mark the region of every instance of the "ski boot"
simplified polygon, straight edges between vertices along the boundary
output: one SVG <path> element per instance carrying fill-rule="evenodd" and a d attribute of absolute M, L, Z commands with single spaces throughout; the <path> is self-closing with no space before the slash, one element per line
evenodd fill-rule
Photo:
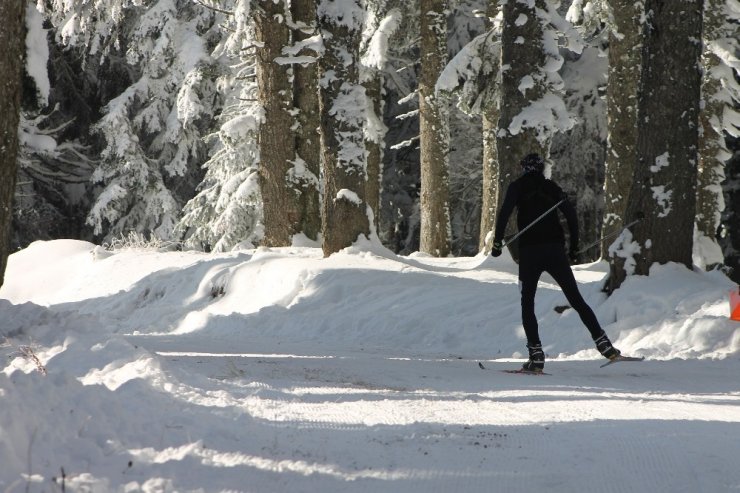
<path fill-rule="evenodd" d="M 597 350 L 606 358 L 610 360 L 616 359 L 621 353 L 618 349 L 614 347 L 604 331 L 601 336 L 600 336 L 594 340 Z"/>
<path fill-rule="evenodd" d="M 542 348 L 541 344 L 531 345 L 528 344 L 527 346 L 529 353 L 529 360 L 523 364 L 522 371 L 534 373 L 542 373 L 544 369 L 545 355 Z"/>

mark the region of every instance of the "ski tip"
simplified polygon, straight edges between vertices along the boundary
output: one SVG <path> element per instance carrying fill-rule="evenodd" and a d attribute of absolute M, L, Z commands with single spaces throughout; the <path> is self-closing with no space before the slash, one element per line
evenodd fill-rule
<path fill-rule="evenodd" d="M 630 361 L 633 362 L 640 361 L 644 361 L 645 357 L 617 356 L 619 357 L 614 358 L 599 366 L 603 368 L 612 364 L 620 362 L 626 362 Z"/>

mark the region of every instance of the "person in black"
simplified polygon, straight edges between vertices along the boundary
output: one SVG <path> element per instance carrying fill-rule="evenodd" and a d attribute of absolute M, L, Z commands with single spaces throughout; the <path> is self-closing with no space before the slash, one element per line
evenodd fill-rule
<path fill-rule="evenodd" d="M 593 312 L 580 293 L 569 262 L 569 257 L 575 261 L 578 244 L 578 224 L 575 210 L 560 187 L 552 181 L 544 177 L 544 160 L 537 154 L 529 154 L 522 159 L 523 174 L 509 185 L 496 222 L 492 254 L 495 258 L 502 254 L 504 233 L 513 208 L 517 208 L 517 225 L 520 231 L 558 203 L 557 209 L 563 213 L 567 221 L 570 235 L 570 249 L 567 257 L 564 249 L 565 237 L 557 214 L 554 209 L 519 237 L 519 280 L 521 296 L 522 321 L 527 340 L 529 359 L 523 366 L 524 371 L 543 372 L 545 358 L 538 332 L 538 324 L 534 309 L 535 293 L 540 276 L 544 272 L 549 273 L 561 288 L 572 308 L 576 310 L 602 355 L 610 359 L 617 357 L 621 352 L 613 346 Z"/>

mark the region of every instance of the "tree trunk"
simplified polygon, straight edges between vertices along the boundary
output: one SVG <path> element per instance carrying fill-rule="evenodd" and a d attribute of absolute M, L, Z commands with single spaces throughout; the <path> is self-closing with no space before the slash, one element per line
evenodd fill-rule
<path fill-rule="evenodd" d="M 481 220 L 479 243 L 479 251 L 489 254 L 491 250 L 493 239 L 492 235 L 495 228 L 496 214 L 499 203 L 499 168 L 499 164 L 496 141 L 497 123 L 497 111 L 491 108 L 484 110 L 482 117 L 483 149 Z"/>
<path fill-rule="evenodd" d="M 610 0 L 616 31 L 611 33 L 609 43 L 609 71 L 607 91 L 607 125 L 608 131 L 606 165 L 604 217 L 602 228 L 602 238 L 622 228 L 625 223 L 624 215 L 637 160 L 637 97 L 642 67 L 643 32 L 641 19 L 644 14 L 644 3 L 631 0 Z M 601 258 L 608 258 L 608 247 L 615 239 L 602 241 Z"/>
<path fill-rule="evenodd" d="M 21 80 L 23 63 L 25 52 L 24 14 L 27 3 L 21 0 L 3 0 L 0 4 L 0 19 L 3 19 L 3 26 L 0 30 L 0 99 L 0 169 L 0 287 L 3 283 L 9 253 L 13 205 L 17 171 L 18 133 L 20 114 Z"/>
<path fill-rule="evenodd" d="M 446 98 L 439 98 L 435 93 L 436 82 L 447 61 L 447 25 L 446 12 L 448 5 L 447 0 L 421 0 L 421 71 L 419 82 L 420 148 L 421 156 L 421 191 L 420 210 L 421 216 L 420 251 L 439 257 L 444 257 L 450 254 L 450 229 L 448 164 L 449 142 L 448 102 Z"/>
<path fill-rule="evenodd" d="M 292 127 L 294 121 L 289 111 L 293 108 L 291 75 L 287 65 L 279 65 L 274 60 L 282 55 L 282 49 L 290 43 L 290 33 L 285 21 L 285 1 L 260 0 L 255 11 L 255 30 L 256 40 L 261 46 L 257 54 L 257 78 L 260 102 L 264 110 L 264 119 L 260 126 L 259 138 L 260 148 L 260 181 L 263 203 L 265 230 L 263 244 L 267 246 L 291 246 L 293 235 L 299 232 L 298 227 L 301 216 L 296 183 L 292 173 L 295 156 Z"/>
<path fill-rule="evenodd" d="M 318 62 L 304 65 L 299 64 L 293 65 L 294 77 L 294 103 L 299 112 L 297 117 L 298 127 L 295 132 L 296 146 L 296 154 L 305 167 L 305 174 L 300 177 L 300 221 L 299 228 L 310 240 L 317 240 L 321 230 L 320 199 L 319 192 L 320 156 L 318 72 Z M 293 30 L 293 38 L 295 42 L 302 41 L 315 34 L 316 14 L 316 0 L 292 0 L 291 7 L 293 22 L 305 28 Z M 310 54 L 316 56 L 315 52 Z"/>
<path fill-rule="evenodd" d="M 628 199 L 625 218 L 630 218 L 641 213 L 646 217 L 631 230 L 632 238 L 624 237 L 612 247 L 610 259 L 611 272 L 607 288 L 611 291 L 619 287 L 630 271 L 640 275 L 648 275 L 653 263 L 678 262 L 692 268 L 692 250 L 696 201 L 696 189 L 699 123 L 698 119 L 701 81 L 700 66 L 702 21 L 702 0 L 675 2 L 671 0 L 646 0 L 645 11 L 652 12 L 647 23 L 642 57 L 644 64 L 638 97 L 638 121 L 637 160 L 634 177 Z"/>
<path fill-rule="evenodd" d="M 322 212 L 323 226 L 323 253 L 327 256 L 351 245 L 362 235 L 369 236 L 369 224 L 365 191 L 367 177 L 363 128 L 366 102 L 364 89 L 359 83 L 359 47 L 361 36 L 363 10 L 360 0 L 344 0 L 344 10 L 339 14 L 331 0 L 322 0 L 317 11 L 318 21 L 324 40 L 325 52 L 321 59 L 320 68 L 321 145 L 324 168 L 324 196 Z"/>
<path fill-rule="evenodd" d="M 499 102 L 495 100 L 483 102 L 482 109 L 482 129 L 483 149 L 482 182 L 481 219 L 479 238 L 479 251 L 489 254 L 492 247 L 493 235 L 500 192 L 499 185 L 500 180 L 499 175 L 500 164 L 498 156 L 497 139 L 499 116 Z M 491 73 L 491 77 L 498 77 L 500 70 L 500 53 L 485 53 L 492 58 L 497 54 L 496 60 L 490 60 L 491 65 L 496 66 L 495 70 Z M 498 3 L 493 1 L 489 0 L 486 18 L 491 19 L 495 18 L 498 12 Z M 490 91 L 489 95 L 493 96 L 497 91 Z M 494 29 L 488 22 L 487 29 Z"/>
<path fill-rule="evenodd" d="M 530 102 L 543 97 L 544 89 L 539 83 L 524 91 L 520 90 L 520 86 L 525 77 L 531 77 L 535 70 L 543 66 L 545 57 L 541 43 L 536 41 L 543 39 L 543 30 L 534 8 L 544 8 L 544 0 L 535 0 L 533 8 L 520 1 L 506 2 L 503 6 L 502 49 L 501 60 L 502 73 L 501 102 L 498 129 L 499 190 L 505 191 L 509 185 L 520 173 L 519 163 L 523 157 L 530 153 L 537 152 L 544 158 L 548 156 L 549 144 L 538 141 L 534 132 L 523 129 L 514 133 L 511 129 L 511 125 L 514 120 Z M 506 231 L 507 236 L 516 232 L 515 221 L 509 221 Z M 498 193 L 497 211 L 504 199 L 504 193 Z M 518 250 L 515 243 L 511 249 L 516 258 Z M 528 40 L 522 44 L 521 39 Z"/>
<path fill-rule="evenodd" d="M 721 184 L 725 177 L 723 164 L 733 156 L 725 146 L 724 136 L 722 132 L 722 121 L 726 103 L 722 94 L 724 90 L 722 82 L 716 73 L 722 64 L 720 58 L 710 50 L 708 44 L 726 37 L 731 37 L 733 33 L 725 33 L 724 27 L 727 19 L 723 14 L 724 0 L 705 0 L 704 17 L 704 50 L 702 56 L 703 75 L 702 82 L 702 110 L 699 117 L 701 128 L 699 140 L 699 158 L 697 192 L 696 228 L 699 236 L 700 256 L 705 268 L 709 270 L 723 263 L 722 252 L 717 241 L 717 231 L 724 206 L 724 201 Z"/>
<path fill-rule="evenodd" d="M 380 201 L 382 174 L 382 162 L 383 156 L 382 139 L 366 139 L 365 143 L 367 151 L 367 173 L 368 177 L 366 187 L 366 195 L 368 204 L 373 212 L 374 224 L 376 232 L 380 213 Z M 381 74 L 374 74 L 374 76 L 363 84 L 365 88 L 370 107 L 378 119 L 378 123 L 382 124 L 383 104 L 383 80 Z"/>

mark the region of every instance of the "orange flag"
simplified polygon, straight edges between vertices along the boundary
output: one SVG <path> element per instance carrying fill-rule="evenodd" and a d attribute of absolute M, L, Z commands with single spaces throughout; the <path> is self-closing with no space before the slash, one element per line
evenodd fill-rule
<path fill-rule="evenodd" d="M 730 309 L 731 313 L 730 318 L 733 320 L 740 321 L 740 293 L 738 290 L 730 291 Z"/>

